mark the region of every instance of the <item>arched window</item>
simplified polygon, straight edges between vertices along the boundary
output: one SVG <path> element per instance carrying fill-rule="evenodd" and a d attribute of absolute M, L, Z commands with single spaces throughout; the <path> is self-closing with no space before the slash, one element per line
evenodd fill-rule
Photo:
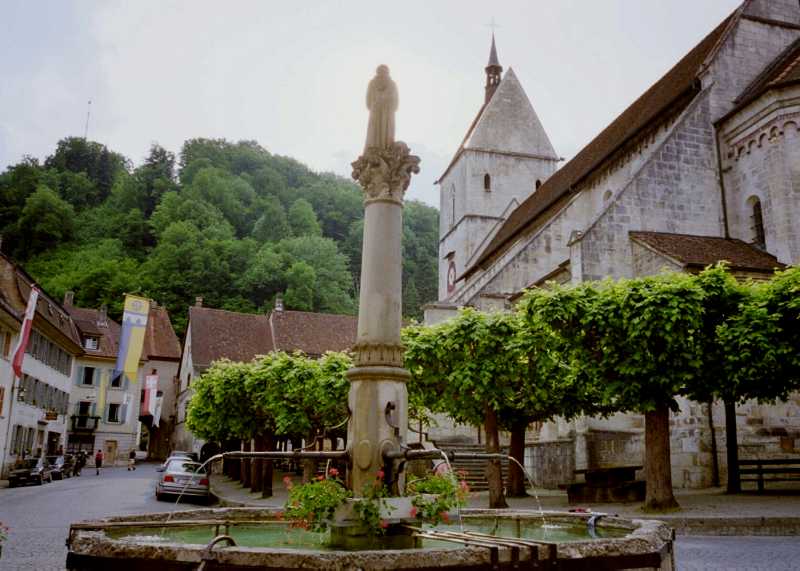
<path fill-rule="evenodd" d="M 542 183 L 540 179 L 537 179 L 535 182 L 535 189 L 538 190 L 541 186 Z"/>
<path fill-rule="evenodd" d="M 451 207 L 450 226 L 452 227 L 455 222 L 455 200 L 456 190 L 454 184 L 451 188 Z"/>
<path fill-rule="evenodd" d="M 490 176 L 487 172 L 484 176 L 484 190 L 487 191 L 491 191 L 491 178 Z"/>
<path fill-rule="evenodd" d="M 612 196 L 612 191 L 610 190 L 608 190 L 604 193 L 603 198 L 603 204 L 605 204 L 609 201 Z"/>
<path fill-rule="evenodd" d="M 762 206 L 760 201 L 756 196 L 752 200 L 752 223 L 754 239 L 753 244 L 765 250 L 766 244 L 763 217 Z"/>

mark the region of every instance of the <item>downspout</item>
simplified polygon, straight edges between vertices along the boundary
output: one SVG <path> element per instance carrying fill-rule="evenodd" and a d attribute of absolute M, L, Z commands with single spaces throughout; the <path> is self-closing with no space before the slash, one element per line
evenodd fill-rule
<path fill-rule="evenodd" d="M 727 208 L 726 193 L 724 179 L 724 170 L 722 164 L 722 157 L 720 137 L 720 133 L 718 128 L 714 127 L 715 133 L 717 164 L 717 169 L 719 181 L 723 219 L 723 226 L 724 236 L 726 239 L 730 239 Z"/>

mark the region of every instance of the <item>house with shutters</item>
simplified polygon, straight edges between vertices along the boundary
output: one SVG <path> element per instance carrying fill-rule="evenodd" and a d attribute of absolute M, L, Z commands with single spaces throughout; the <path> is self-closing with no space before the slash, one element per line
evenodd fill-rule
<path fill-rule="evenodd" d="M 202 298 L 198 297 L 195 306 L 189 307 L 189 321 L 183 347 L 178 383 L 177 416 L 173 441 L 176 449 L 200 452 L 203 442 L 195 438 L 185 425 L 186 415 L 193 391 L 192 384 L 213 362 L 222 359 L 237 361 L 249 361 L 260 355 L 265 355 L 274 351 L 296 352 L 300 351 L 311 357 L 318 357 L 329 351 L 347 351 L 355 344 L 357 329 L 357 316 L 294 311 L 284 309 L 281 296 L 277 296 L 274 310 L 267 314 L 249 314 L 203 307 Z"/>
<path fill-rule="evenodd" d="M 22 364 L 22 377 L 16 380 L 11 364 L 31 290 L 37 284 L 23 269 L 10 258 L 0 252 L 0 453 L 0 477 L 4 477 L 12 466 L 24 456 L 54 454 L 65 445 L 69 423 L 69 396 L 75 360 L 82 352 L 78 331 L 65 308 L 40 287 L 40 291 L 28 344 Z"/>
<path fill-rule="evenodd" d="M 68 452 L 103 450 L 108 464 L 126 461 L 131 449 L 146 451 L 152 446 L 154 457 L 159 457 L 158 449 L 169 447 L 161 433 L 169 431 L 174 420 L 170 409 L 174 405 L 175 381 L 180 354 L 180 347 L 165 308 L 152 301 L 138 377 L 135 383 L 114 374 L 122 326 L 108 317 L 106 308 L 95 309 L 75 307 L 73 292 L 66 292 L 64 306 L 75 324 L 80 338 L 83 354 L 77 358 L 70 398 L 70 423 L 67 447 Z M 146 377 L 155 378 L 156 387 L 151 397 L 159 406 L 141 410 Z"/>

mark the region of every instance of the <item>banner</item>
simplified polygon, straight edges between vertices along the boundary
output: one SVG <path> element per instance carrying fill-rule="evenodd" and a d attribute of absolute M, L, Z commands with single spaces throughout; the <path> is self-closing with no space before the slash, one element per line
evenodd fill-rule
<path fill-rule="evenodd" d="M 136 383 L 139 361 L 141 357 L 149 312 L 149 300 L 138 296 L 126 295 L 122 324 L 122 328 L 119 347 L 119 351 L 115 368 L 115 377 L 121 375 L 131 383 Z"/>
<path fill-rule="evenodd" d="M 145 377 L 144 397 L 140 414 L 141 416 L 151 415 L 155 416 L 155 400 L 158 388 L 158 375 L 151 374 Z M 156 422 L 155 417 L 154 419 L 154 425 Z"/>
<path fill-rule="evenodd" d="M 22 370 L 22 364 L 29 339 L 33 320 L 35 315 L 39 291 L 34 285 L 31 289 L 17 345 L 15 348 L 12 363 L 12 367 L 16 377 L 21 378 L 23 373 Z"/>

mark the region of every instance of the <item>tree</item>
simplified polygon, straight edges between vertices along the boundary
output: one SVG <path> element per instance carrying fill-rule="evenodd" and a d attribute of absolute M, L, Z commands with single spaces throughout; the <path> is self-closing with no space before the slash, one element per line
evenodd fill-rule
<path fill-rule="evenodd" d="M 253 228 L 252 237 L 256 240 L 262 243 L 269 242 L 277 242 L 285 238 L 291 237 L 291 229 L 289 225 L 285 211 L 279 199 L 274 196 L 269 196 L 260 201 L 260 210 L 262 214 L 257 220 Z"/>
<path fill-rule="evenodd" d="M 149 216 L 155 209 L 161 198 L 165 193 L 176 190 L 175 177 L 175 158 L 173 154 L 157 144 L 153 144 L 143 165 L 136 169 L 134 174 L 142 196 L 145 216 Z"/>
<path fill-rule="evenodd" d="M 315 211 L 309 202 L 302 198 L 296 200 L 292 205 L 288 213 L 288 220 L 294 236 L 321 236 L 322 232 Z"/>
<path fill-rule="evenodd" d="M 299 310 L 310 311 L 313 307 L 313 295 L 316 288 L 316 274 L 313 267 L 302 261 L 298 261 L 293 263 L 286 273 L 286 280 L 287 284 L 285 300 L 287 306 Z"/>
<path fill-rule="evenodd" d="M 703 291 L 692 277 L 684 274 L 665 275 L 614 282 L 586 283 L 570 287 L 555 287 L 539 294 L 527 307 L 528 313 L 551 327 L 560 345 L 566 349 L 572 378 L 583 386 L 599 388 L 603 406 L 621 411 L 636 411 L 645 414 L 645 475 L 647 483 L 645 509 L 660 510 L 678 507 L 672 490 L 669 439 L 669 410 L 677 410 L 676 395 L 687 393 L 687 385 L 700 374 L 702 345 L 697 334 L 703 326 Z"/>
<path fill-rule="evenodd" d="M 73 207 L 59 197 L 57 193 L 43 185 L 38 187 L 36 191 L 27 198 L 16 226 L 16 234 L 21 238 L 16 250 L 16 256 L 22 259 L 26 259 L 32 255 L 53 247 L 70 239 L 74 231 L 74 219 L 75 215 Z"/>

